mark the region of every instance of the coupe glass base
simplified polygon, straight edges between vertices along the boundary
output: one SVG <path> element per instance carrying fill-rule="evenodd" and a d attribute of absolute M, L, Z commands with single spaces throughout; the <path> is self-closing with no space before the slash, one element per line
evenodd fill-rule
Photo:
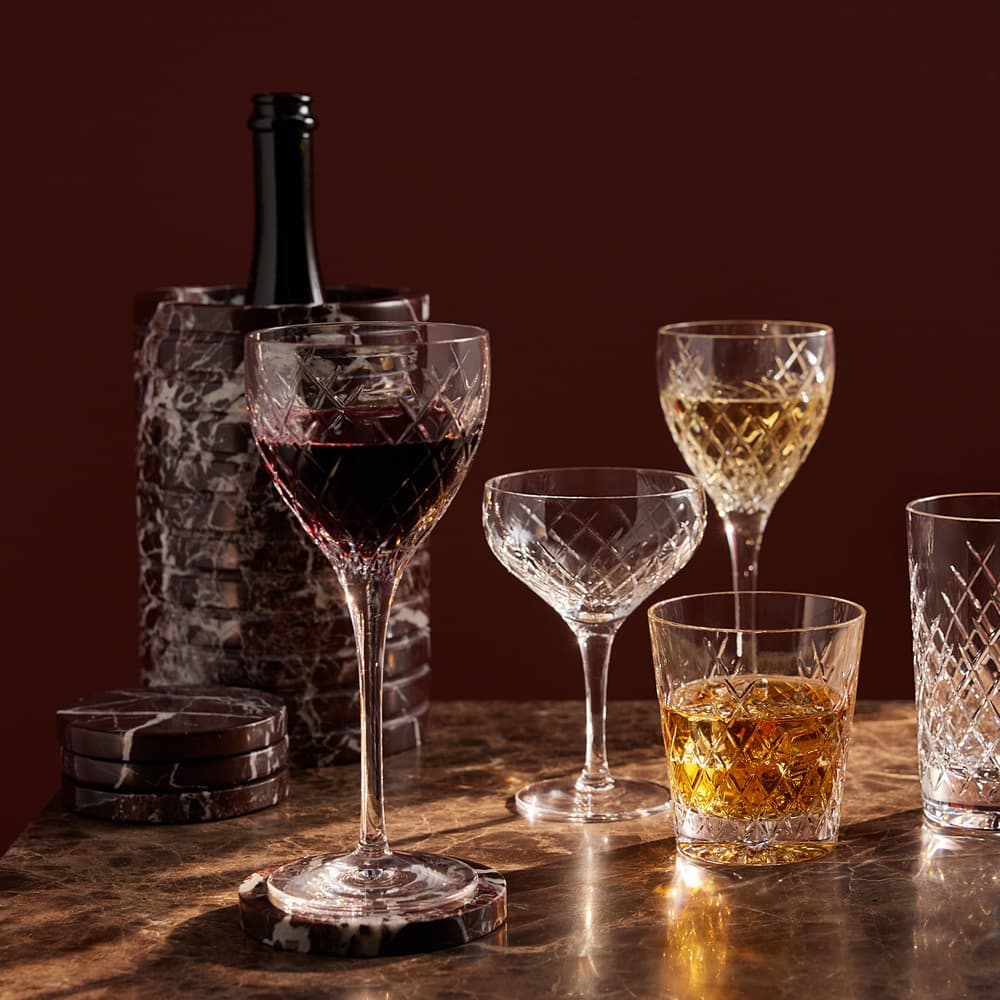
<path fill-rule="evenodd" d="M 612 786 L 604 791 L 582 792 L 577 788 L 577 775 L 531 783 L 515 793 L 515 804 L 518 812 L 528 818 L 567 822 L 608 822 L 638 818 L 670 809 L 670 794 L 668 788 L 655 782 L 615 778 Z"/>
<path fill-rule="evenodd" d="M 271 902 L 285 913 L 317 920 L 338 920 L 350 916 L 401 915 L 460 911 L 476 896 L 479 878 L 471 866 L 457 858 L 420 853 L 393 853 L 372 860 L 357 852 L 345 855 L 325 855 L 302 858 L 277 867 L 267 878 L 267 894 Z"/>

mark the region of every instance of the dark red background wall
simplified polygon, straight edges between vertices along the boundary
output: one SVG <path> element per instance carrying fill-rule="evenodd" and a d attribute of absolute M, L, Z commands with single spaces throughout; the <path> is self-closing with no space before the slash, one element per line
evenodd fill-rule
<path fill-rule="evenodd" d="M 911 697 L 903 503 L 931 492 L 1000 488 L 997 435 L 998 311 L 998 11 L 994 4 L 588 3 L 182 3 L 31 6 L 7 17 L 3 234 L 4 630 L 6 789 L 0 800 L 0 846 L 8 842 L 56 788 L 54 709 L 82 694 L 137 682 L 131 295 L 159 284 L 241 282 L 247 269 L 252 227 L 248 100 L 255 90 L 304 88 L 316 95 L 318 229 L 327 280 L 403 284 L 431 291 L 436 318 L 482 324 L 494 333 L 495 391 L 487 434 L 468 483 L 434 537 L 435 698 L 581 698 L 580 672 L 571 636 L 552 611 L 499 568 L 481 538 L 478 500 L 488 474 L 562 463 L 682 466 L 658 410 L 653 362 L 656 327 L 671 320 L 744 316 L 820 320 L 836 327 L 838 367 L 833 407 L 816 449 L 776 509 L 764 545 L 761 585 L 850 596 L 870 609 L 860 686 L 863 697 Z M 653 697 L 644 615 L 636 613 L 621 632 L 609 684 L 612 697 Z M 715 516 L 701 551 L 661 595 L 726 587 L 729 567 Z"/>

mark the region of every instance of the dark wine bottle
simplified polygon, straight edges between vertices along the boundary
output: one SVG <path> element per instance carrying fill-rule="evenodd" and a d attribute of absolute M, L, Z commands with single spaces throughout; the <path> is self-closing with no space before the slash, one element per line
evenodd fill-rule
<path fill-rule="evenodd" d="M 254 111 L 248 122 L 253 138 L 255 187 L 255 231 L 253 257 L 245 302 L 252 305 L 315 304 L 323 302 L 323 286 L 315 249 L 313 221 L 311 134 L 317 124 L 311 110 L 311 95 L 298 93 L 264 93 L 253 96 Z"/>

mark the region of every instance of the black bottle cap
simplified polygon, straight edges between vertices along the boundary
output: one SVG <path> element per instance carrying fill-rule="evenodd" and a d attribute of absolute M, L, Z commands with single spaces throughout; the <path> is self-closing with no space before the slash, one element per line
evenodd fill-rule
<path fill-rule="evenodd" d="M 317 121 L 310 108 L 312 98 L 309 94 L 289 92 L 263 93 L 253 96 L 254 111 L 248 121 L 248 127 L 255 131 L 270 131 L 282 127 L 293 127 L 304 130 L 311 130 L 317 127 Z"/>

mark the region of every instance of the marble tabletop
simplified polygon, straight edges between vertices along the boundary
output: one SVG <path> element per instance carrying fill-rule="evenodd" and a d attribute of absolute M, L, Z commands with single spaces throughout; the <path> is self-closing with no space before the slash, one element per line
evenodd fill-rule
<path fill-rule="evenodd" d="M 235 890 L 244 876 L 277 860 L 354 846 L 359 795 L 357 765 L 294 773 L 289 800 L 264 812 L 214 823 L 169 827 L 125 826 L 66 814 L 53 803 L 0 860 L 0 997 L 334 997 L 352 1000 L 395 998 L 658 997 L 988 998 L 1000 995 L 1000 837 L 938 835 L 922 824 L 915 758 L 915 720 L 911 703 L 863 703 L 857 708 L 840 843 L 829 857 L 800 865 L 752 871 L 704 868 L 676 857 L 669 816 L 586 827 L 523 820 L 512 811 L 512 793 L 526 780 L 577 770 L 582 759 L 583 706 L 572 702 L 436 702 L 426 746 L 385 760 L 389 837 L 394 846 L 449 852 L 494 866 L 507 876 L 509 923 L 492 936 L 452 950 L 398 958 L 351 960 L 271 951 L 242 934 Z M 609 750 L 615 771 L 666 780 L 654 702 L 612 702 L 609 707 Z"/>

